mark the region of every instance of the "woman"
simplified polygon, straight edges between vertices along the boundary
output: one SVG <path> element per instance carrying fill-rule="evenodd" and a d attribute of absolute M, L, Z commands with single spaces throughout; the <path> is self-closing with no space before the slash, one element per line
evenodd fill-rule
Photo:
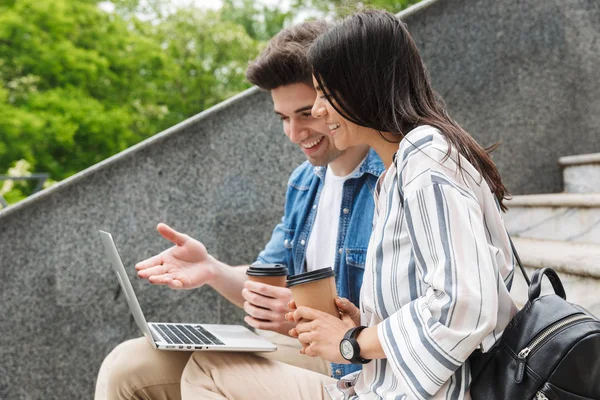
<path fill-rule="evenodd" d="M 490 157 L 464 130 L 449 117 L 435 96 L 417 49 L 403 22 L 387 12 L 371 11 L 355 14 L 316 41 L 308 52 L 318 96 L 312 115 L 325 119 L 338 149 L 365 143 L 377 151 L 387 169 L 378 182 L 374 222 L 361 294 L 361 323 L 367 327 L 356 338 L 362 358 L 374 360 L 366 365 L 354 388 L 360 398 L 430 398 L 451 399 L 467 397 L 470 379 L 467 358 L 480 344 L 485 351 L 492 346 L 516 311 L 509 290 L 514 265 L 510 244 L 501 217 L 506 190 Z M 347 326 L 332 319 L 301 324 L 295 329 L 308 354 L 329 359 L 337 355 L 334 344 Z M 294 319 L 315 317 L 313 310 L 296 310 Z"/>
<path fill-rule="evenodd" d="M 367 11 L 352 15 L 317 40 L 308 52 L 318 96 L 312 114 L 327 121 L 336 147 L 342 149 L 365 143 L 378 153 L 387 168 L 376 187 L 374 226 L 368 251 L 361 296 L 360 312 L 351 310 L 340 319 L 312 309 L 301 307 L 285 317 L 300 322 L 290 333 L 301 341 L 304 353 L 334 362 L 364 363 L 362 372 L 336 383 L 331 379 L 251 356 L 226 355 L 218 366 L 207 365 L 201 355 L 193 357 L 197 374 L 184 373 L 183 393 L 201 393 L 208 398 L 224 398 L 236 379 L 244 379 L 244 391 L 251 398 L 313 399 L 326 398 L 323 388 L 334 398 L 343 398 L 342 392 L 359 399 L 469 399 L 470 370 L 467 358 L 477 348 L 490 349 L 517 310 L 509 295 L 514 265 L 509 240 L 500 217 L 506 190 L 490 157 L 468 134 L 449 117 L 435 96 L 417 49 L 404 24 L 392 14 L 378 11 Z M 187 390 L 199 378 L 204 392 Z M 215 377 L 214 370 L 228 366 L 227 373 Z M 340 309 L 350 310 L 341 298 Z"/>

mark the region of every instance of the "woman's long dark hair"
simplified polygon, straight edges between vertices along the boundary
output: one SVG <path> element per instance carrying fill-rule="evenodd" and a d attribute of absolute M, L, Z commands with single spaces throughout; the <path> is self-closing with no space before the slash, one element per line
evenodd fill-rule
<path fill-rule="evenodd" d="M 308 61 L 312 65 L 314 75 L 325 96 L 340 115 L 358 125 L 399 135 L 399 140 L 412 129 L 421 125 L 430 125 L 439 129 L 450 143 L 476 168 L 488 184 L 498 200 L 502 210 L 507 210 L 502 201 L 508 195 L 499 173 L 489 154 L 495 147 L 485 150 L 448 115 L 442 100 L 433 90 L 427 72 L 413 40 L 404 23 L 394 15 L 384 11 L 368 10 L 351 15 L 316 40 L 308 51 Z"/>

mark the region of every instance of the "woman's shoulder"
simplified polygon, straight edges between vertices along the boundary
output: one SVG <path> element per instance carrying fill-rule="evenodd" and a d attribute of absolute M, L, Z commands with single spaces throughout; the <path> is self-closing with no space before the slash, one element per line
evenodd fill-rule
<path fill-rule="evenodd" d="M 463 176 L 464 172 L 468 176 L 473 175 L 470 180 L 479 181 L 479 175 L 473 166 L 469 164 L 467 160 L 460 156 L 457 151 L 448 141 L 442 132 L 433 126 L 423 125 L 414 129 L 405 136 L 401 142 L 396 157 L 396 165 L 400 179 L 400 183 L 404 189 L 419 189 L 437 183 L 446 183 L 464 188 L 468 185 Z"/>
<path fill-rule="evenodd" d="M 424 151 L 428 151 L 429 147 L 433 144 L 434 138 L 441 134 L 437 128 L 429 125 L 422 125 L 412 130 L 406 134 L 400 142 L 398 151 L 396 157 L 398 161 L 406 161 L 415 155 L 418 155 Z"/>
<path fill-rule="evenodd" d="M 422 125 L 407 133 L 400 143 L 399 148 L 396 154 L 396 168 L 404 173 L 419 174 L 427 170 L 435 169 L 441 164 L 445 164 L 448 152 L 450 148 L 443 134 L 437 128 L 427 125 Z"/>

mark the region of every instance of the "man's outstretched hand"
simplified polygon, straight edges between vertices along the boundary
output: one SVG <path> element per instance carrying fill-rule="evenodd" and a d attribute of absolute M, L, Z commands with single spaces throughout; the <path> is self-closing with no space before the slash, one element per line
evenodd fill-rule
<path fill-rule="evenodd" d="M 146 279 L 151 283 L 157 285 L 166 285 L 173 289 L 194 289 L 209 283 L 215 277 L 218 261 L 208 253 L 205 246 L 200 242 L 185 234 L 180 233 L 163 223 L 159 223 L 157 229 L 160 234 L 175 245 L 159 254 L 136 264 L 136 269 L 140 278 Z"/>

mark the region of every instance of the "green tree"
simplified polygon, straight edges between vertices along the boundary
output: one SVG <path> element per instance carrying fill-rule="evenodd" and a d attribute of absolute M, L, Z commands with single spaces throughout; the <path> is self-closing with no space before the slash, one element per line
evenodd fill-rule
<path fill-rule="evenodd" d="M 222 18 L 220 11 L 208 11 L 197 9 L 189 10 L 179 10 L 165 18 L 160 24 L 150 27 L 153 32 L 147 32 L 160 43 L 165 53 L 173 65 L 166 80 L 168 87 L 164 94 L 169 97 L 163 100 L 170 110 L 168 124 L 172 125 L 213 105 L 251 86 L 245 81 L 244 74 L 248 60 L 256 56 L 259 50 L 259 42 L 250 37 L 242 26 Z"/>
<path fill-rule="evenodd" d="M 220 11 L 223 19 L 228 20 L 243 27 L 248 35 L 256 40 L 266 42 L 276 34 L 288 23 L 292 20 L 295 11 L 293 8 L 289 10 L 285 11 L 275 6 L 270 6 L 251 0 L 223 0 L 223 4 Z"/>
<path fill-rule="evenodd" d="M 98 0 L 54 0 L 50 2 L 32 0 L 0 3 L 0 134 L 0 170 L 5 171 L 15 160 L 26 159 L 35 171 L 49 172 L 53 179 L 60 180 L 108 157 L 219 102 L 248 87 L 243 75 L 247 61 L 258 52 L 259 42 L 248 35 L 243 27 L 229 20 L 223 20 L 219 11 L 181 10 L 167 16 L 158 24 L 141 20 L 134 15 L 123 15 L 104 11 L 98 7 Z"/>
<path fill-rule="evenodd" d="M 150 92 L 140 73 L 147 64 L 161 65 L 165 63 L 160 47 L 143 37 L 130 36 L 125 23 L 99 10 L 93 2 L 58 0 L 47 2 L 24 0 L 0 7 L 0 72 L 3 84 L 0 104 L 0 170 L 5 170 L 14 160 L 25 159 L 36 169 L 50 172 L 55 179 L 62 179 L 124 148 L 146 135 L 134 126 L 135 119 L 130 111 L 132 98 L 144 98 Z"/>
<path fill-rule="evenodd" d="M 422 0 L 369 0 L 365 1 L 351 0 L 293 0 L 291 8 L 297 12 L 299 11 L 315 9 L 320 11 L 322 15 L 339 18 L 361 9 L 366 8 L 384 9 L 393 13 L 397 13 Z"/>

